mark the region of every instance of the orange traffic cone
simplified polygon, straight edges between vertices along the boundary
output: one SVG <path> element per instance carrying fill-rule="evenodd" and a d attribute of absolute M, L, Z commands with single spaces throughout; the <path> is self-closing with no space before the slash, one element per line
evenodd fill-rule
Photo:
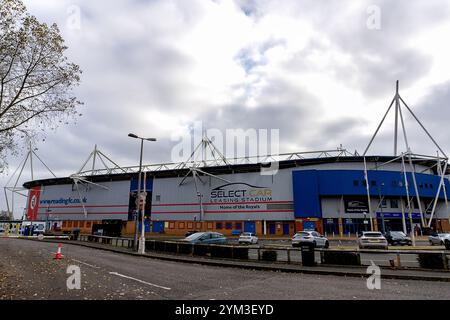
<path fill-rule="evenodd" d="M 60 242 L 58 245 L 58 248 L 56 254 L 54 258 L 55 260 L 59 260 L 62 259 L 61 249 L 62 245 Z"/>

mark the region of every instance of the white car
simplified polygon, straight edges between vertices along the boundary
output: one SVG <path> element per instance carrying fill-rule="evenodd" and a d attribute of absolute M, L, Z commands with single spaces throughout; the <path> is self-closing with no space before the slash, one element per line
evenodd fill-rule
<path fill-rule="evenodd" d="M 238 242 L 240 244 L 246 243 L 247 244 L 257 244 L 258 242 L 258 237 L 253 233 L 247 232 L 245 232 L 240 235 Z"/>
<path fill-rule="evenodd" d="M 318 247 L 327 248 L 329 247 L 329 242 L 327 238 L 315 231 L 300 231 L 302 232 L 298 232 L 293 236 L 292 241 L 292 246 L 294 247 L 298 247 L 303 243 L 310 243 L 314 245 L 314 247 Z"/>
<path fill-rule="evenodd" d="M 381 232 L 367 231 L 365 231 L 360 235 L 357 241 L 358 241 L 358 247 L 361 249 L 369 248 L 382 249 L 387 250 L 388 248 L 388 242 Z"/>
<path fill-rule="evenodd" d="M 432 233 L 429 237 L 429 241 L 431 245 L 436 245 L 434 244 L 441 245 L 446 245 L 447 243 L 447 246 L 450 245 L 450 233 Z"/>

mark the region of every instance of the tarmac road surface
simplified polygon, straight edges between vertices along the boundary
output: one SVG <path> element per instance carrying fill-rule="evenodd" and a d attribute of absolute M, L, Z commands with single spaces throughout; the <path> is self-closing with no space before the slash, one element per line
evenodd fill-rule
<path fill-rule="evenodd" d="M 57 245 L 52 243 L 12 239 L 0 239 L 0 299 L 145 299 L 215 299 L 219 300 L 236 299 L 242 300 L 315 299 L 450 299 L 450 287 L 449 283 L 406 280 L 382 280 L 381 290 L 367 290 L 366 278 L 349 278 L 336 276 L 310 275 L 276 272 L 248 270 L 164 261 L 110 252 L 73 245 L 63 244 L 62 252 L 64 256 L 62 260 L 53 260 Z M 69 265 L 79 266 L 81 271 L 81 289 L 68 290 L 66 283 L 69 276 L 66 272 Z"/>

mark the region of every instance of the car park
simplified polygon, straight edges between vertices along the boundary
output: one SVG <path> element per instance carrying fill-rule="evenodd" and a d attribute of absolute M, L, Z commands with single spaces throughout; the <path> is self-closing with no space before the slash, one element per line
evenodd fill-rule
<path fill-rule="evenodd" d="M 215 232 L 198 232 L 189 236 L 182 240 L 184 241 L 192 243 L 213 244 L 225 244 L 227 241 L 226 237 L 223 234 Z"/>
<path fill-rule="evenodd" d="M 247 232 L 245 232 L 241 234 L 238 240 L 238 243 L 241 244 L 257 244 L 258 242 L 258 237 L 253 233 Z"/>
<path fill-rule="evenodd" d="M 370 249 L 368 248 L 377 249 L 382 249 L 387 250 L 388 248 L 388 242 L 381 232 L 369 231 L 365 231 L 361 233 L 360 234 L 357 240 L 359 249 Z"/>
<path fill-rule="evenodd" d="M 328 239 L 319 233 L 315 231 L 300 231 L 302 232 L 298 232 L 293 236 L 292 241 L 292 246 L 294 247 L 298 247 L 305 243 L 307 244 L 311 244 L 315 247 L 329 248 L 329 243 Z"/>
<path fill-rule="evenodd" d="M 429 237 L 429 241 L 431 245 L 445 245 L 447 249 L 448 248 L 450 247 L 450 233 L 441 233 L 433 232 Z"/>
<path fill-rule="evenodd" d="M 393 245 L 393 246 L 398 245 L 402 245 L 412 246 L 412 242 L 411 238 L 407 236 L 404 232 L 400 231 L 388 231 L 385 235 L 385 237 L 389 245 Z"/>

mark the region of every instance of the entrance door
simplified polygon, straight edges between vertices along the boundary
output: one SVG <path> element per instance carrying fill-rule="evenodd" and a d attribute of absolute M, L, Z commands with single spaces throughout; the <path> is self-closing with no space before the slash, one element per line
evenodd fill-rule
<path fill-rule="evenodd" d="M 270 223 L 269 226 L 269 234 L 275 234 L 276 232 L 276 227 L 274 223 Z"/>
<path fill-rule="evenodd" d="M 283 226 L 283 235 L 289 235 L 289 225 L 288 223 L 284 223 Z"/>
<path fill-rule="evenodd" d="M 152 232 L 157 233 L 163 233 L 164 231 L 164 222 L 160 221 L 154 221 L 153 224 L 152 228 Z"/>
<path fill-rule="evenodd" d="M 255 222 L 251 221 L 247 222 L 245 222 L 244 225 L 244 232 L 247 232 L 256 233 L 255 230 Z"/>

